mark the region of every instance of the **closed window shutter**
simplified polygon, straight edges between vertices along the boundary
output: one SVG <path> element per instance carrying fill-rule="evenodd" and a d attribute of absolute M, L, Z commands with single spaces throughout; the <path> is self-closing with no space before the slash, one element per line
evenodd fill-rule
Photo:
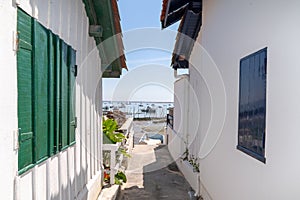
<path fill-rule="evenodd" d="M 69 121 L 69 103 L 68 105 L 69 94 L 68 90 L 69 86 L 69 77 L 67 61 L 68 55 L 68 46 L 62 40 L 61 42 L 61 85 L 60 89 L 61 101 L 60 109 L 61 121 L 60 134 L 61 132 L 61 139 L 60 143 L 62 148 L 66 147 L 68 145 Z"/>
<path fill-rule="evenodd" d="M 76 126 L 75 109 L 75 91 L 74 87 L 76 72 L 75 68 L 76 56 L 76 52 L 62 40 L 20 9 L 18 9 L 17 24 L 18 36 L 19 42 L 17 56 L 18 98 L 18 124 L 20 132 L 19 137 L 18 165 L 19 173 L 23 173 L 33 166 L 38 163 L 64 149 L 75 142 L 75 130 Z"/>
<path fill-rule="evenodd" d="M 69 53 L 68 57 L 69 63 L 68 61 L 69 71 L 69 75 L 70 79 L 69 84 L 69 117 L 70 121 L 69 134 L 69 142 L 70 144 L 74 142 L 75 140 L 75 130 L 76 126 L 75 109 L 75 77 L 77 73 L 76 58 L 76 51 L 70 47 L 69 46 L 68 55 Z"/>
<path fill-rule="evenodd" d="M 34 21 L 34 61 L 35 59 L 34 66 L 34 113 L 35 119 L 34 117 L 35 137 L 35 152 L 37 161 L 44 158 L 48 156 L 48 94 L 48 33 L 46 29 L 35 20 Z"/>
<path fill-rule="evenodd" d="M 17 70 L 18 92 L 18 126 L 20 131 L 19 136 L 19 142 L 18 169 L 20 170 L 31 165 L 34 161 L 33 156 L 33 127 L 32 120 L 33 116 L 32 97 L 32 57 L 32 21 L 31 17 L 24 13 L 22 10 L 18 9 L 17 22 L 17 28 L 19 36 L 19 49 L 17 55 Z"/>
<path fill-rule="evenodd" d="M 265 132 L 266 110 L 266 73 L 267 67 L 266 63 L 267 55 L 267 47 L 241 59 L 240 64 L 240 77 L 239 100 L 239 112 L 238 135 L 238 144 L 237 148 L 242 151 L 255 158 L 265 163 L 266 160 L 265 155 Z"/>

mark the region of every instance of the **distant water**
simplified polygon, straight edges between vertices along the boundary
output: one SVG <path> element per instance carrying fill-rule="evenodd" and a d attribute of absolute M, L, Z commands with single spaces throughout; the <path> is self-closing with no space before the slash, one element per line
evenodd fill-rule
<path fill-rule="evenodd" d="M 173 102 L 141 102 L 131 101 L 127 102 L 121 101 L 103 101 L 103 112 L 117 110 L 119 110 L 125 113 L 126 113 L 127 117 L 140 118 L 163 118 L 167 116 L 168 110 L 166 109 L 173 107 Z"/>

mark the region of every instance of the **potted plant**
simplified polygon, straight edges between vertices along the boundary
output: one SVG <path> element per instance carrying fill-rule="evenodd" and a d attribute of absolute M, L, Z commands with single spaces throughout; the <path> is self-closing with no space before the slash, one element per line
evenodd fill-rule
<path fill-rule="evenodd" d="M 115 144 L 119 142 L 122 142 L 125 138 L 124 134 L 116 132 L 117 128 L 118 130 L 118 125 L 116 121 L 112 119 L 103 119 L 103 143 L 106 144 Z"/>

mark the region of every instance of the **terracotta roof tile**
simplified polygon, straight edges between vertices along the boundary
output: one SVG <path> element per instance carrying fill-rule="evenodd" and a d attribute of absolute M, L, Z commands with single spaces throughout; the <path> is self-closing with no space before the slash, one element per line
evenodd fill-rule
<path fill-rule="evenodd" d="M 163 0 L 162 7 L 161 16 L 160 17 L 160 21 L 163 22 L 165 18 L 167 8 L 168 2 L 170 0 Z"/>
<path fill-rule="evenodd" d="M 116 31 L 116 34 L 118 34 L 117 39 L 118 47 L 120 55 L 121 67 L 126 69 L 127 71 L 128 69 L 126 63 L 126 59 L 124 53 L 124 47 L 122 37 L 122 31 L 120 21 L 120 17 L 118 7 L 117 0 L 112 0 L 112 6 L 114 17 L 114 23 Z"/>

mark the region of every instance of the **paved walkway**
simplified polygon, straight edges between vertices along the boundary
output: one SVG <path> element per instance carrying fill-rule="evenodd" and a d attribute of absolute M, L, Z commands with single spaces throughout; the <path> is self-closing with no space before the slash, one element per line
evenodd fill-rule
<path fill-rule="evenodd" d="M 132 157 L 129 159 L 128 168 L 126 171 L 127 180 L 128 182 L 121 187 L 121 192 L 117 200 L 159 200 L 163 199 L 178 200 L 185 200 L 189 199 L 188 191 L 190 190 L 190 186 L 179 171 L 176 165 L 173 161 L 166 146 L 148 145 L 136 145 L 132 153 Z"/>

